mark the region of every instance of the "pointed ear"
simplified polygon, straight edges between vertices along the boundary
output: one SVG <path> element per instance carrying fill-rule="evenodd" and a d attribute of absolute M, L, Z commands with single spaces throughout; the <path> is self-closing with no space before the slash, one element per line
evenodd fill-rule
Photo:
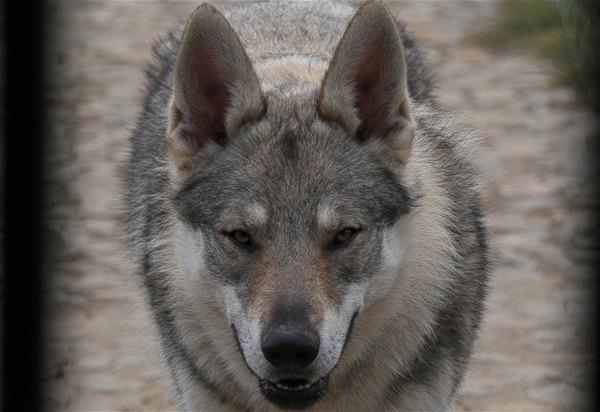
<path fill-rule="evenodd" d="M 256 74 L 240 40 L 225 18 L 212 5 L 204 4 L 195 10 L 187 23 L 177 55 L 173 75 L 173 92 L 169 116 L 168 143 L 170 153 L 180 174 L 186 174 L 191 169 L 195 155 L 211 142 L 223 145 L 230 136 L 244 123 L 258 119 L 263 115 L 266 106 Z"/>
<path fill-rule="evenodd" d="M 318 112 L 322 118 L 339 123 L 351 134 L 361 141 L 375 138 L 380 139 L 392 149 L 397 159 L 404 163 L 409 154 L 414 134 L 414 122 L 410 111 L 407 88 L 406 64 L 403 46 L 394 18 L 380 1 L 368 1 L 358 11 L 349 24 L 337 48 L 322 82 L 318 104 Z"/>

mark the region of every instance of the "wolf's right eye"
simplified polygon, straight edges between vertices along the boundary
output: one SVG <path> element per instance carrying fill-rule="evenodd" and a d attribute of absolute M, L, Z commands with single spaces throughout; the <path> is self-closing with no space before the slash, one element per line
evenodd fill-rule
<path fill-rule="evenodd" d="M 250 234 L 244 231 L 240 230 L 233 230 L 235 231 L 228 232 L 227 235 L 236 243 L 241 246 L 246 247 L 252 247 L 252 240 Z"/>
<path fill-rule="evenodd" d="M 336 248 L 342 247 L 348 245 L 354 237 L 361 229 L 349 227 L 341 230 L 342 231 L 337 232 L 332 241 L 331 247 Z"/>

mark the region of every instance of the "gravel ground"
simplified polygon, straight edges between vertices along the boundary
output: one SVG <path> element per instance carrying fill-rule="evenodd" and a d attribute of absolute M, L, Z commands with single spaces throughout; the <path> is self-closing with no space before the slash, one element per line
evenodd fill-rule
<path fill-rule="evenodd" d="M 485 164 L 490 183 L 486 188 L 497 263 L 486 317 L 474 358 L 455 408 L 461 411 L 567 411 L 584 409 L 583 398 L 592 391 L 585 374 L 594 358 L 586 343 L 591 325 L 584 316 L 591 303 L 591 273 L 584 268 L 587 261 L 585 237 L 581 235 L 586 216 L 579 183 L 585 151 L 584 138 L 590 129 L 590 116 L 574 104 L 573 92 L 555 84 L 553 66 L 522 49 L 491 50 L 470 39 L 494 19 L 494 2 L 453 1 L 388 2 L 395 13 L 405 21 L 424 45 L 437 78 L 438 93 L 446 107 L 463 113 L 463 122 L 481 131 L 489 147 Z M 166 372 L 157 354 L 157 345 L 120 238 L 119 209 L 119 181 L 127 138 L 141 98 L 142 68 L 148 58 L 151 41 L 180 18 L 187 16 L 198 3 L 189 1 L 54 1 L 47 17 L 55 29 L 48 55 L 50 62 L 47 102 L 53 119 L 51 131 L 55 137 L 48 152 L 50 161 L 45 178 L 50 201 L 46 213 L 51 228 L 46 235 L 50 246 L 49 275 L 44 296 L 48 330 L 43 343 L 48 359 L 44 368 L 45 406 L 51 410 L 157 410 L 172 409 Z"/>

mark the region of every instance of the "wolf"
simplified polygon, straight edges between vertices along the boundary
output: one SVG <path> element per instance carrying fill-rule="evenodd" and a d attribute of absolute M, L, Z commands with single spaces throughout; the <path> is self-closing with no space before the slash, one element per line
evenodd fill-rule
<path fill-rule="evenodd" d="M 131 139 L 125 186 L 126 224 L 131 251 L 171 376 L 178 409 L 200 411 L 259 411 L 294 410 L 331 411 L 439 411 L 448 409 L 464 375 L 482 317 L 489 274 L 488 238 L 477 157 L 478 138 L 458 125 L 433 96 L 432 82 L 417 44 L 382 2 L 370 0 L 360 6 L 331 2 L 265 2 L 212 6 L 205 3 L 154 45 L 142 108 Z"/>

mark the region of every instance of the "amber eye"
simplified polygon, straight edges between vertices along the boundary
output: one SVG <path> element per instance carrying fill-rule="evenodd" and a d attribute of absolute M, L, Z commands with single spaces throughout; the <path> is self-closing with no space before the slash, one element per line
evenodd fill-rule
<path fill-rule="evenodd" d="M 336 245 L 340 245 L 346 243 L 352 239 L 358 231 L 358 229 L 352 228 L 344 228 L 344 229 L 340 231 L 335 235 L 334 242 Z"/>
<path fill-rule="evenodd" d="M 243 246 L 250 246 L 251 244 L 251 237 L 248 233 L 241 230 L 236 230 L 228 233 L 229 237 L 233 239 L 236 242 Z"/>

